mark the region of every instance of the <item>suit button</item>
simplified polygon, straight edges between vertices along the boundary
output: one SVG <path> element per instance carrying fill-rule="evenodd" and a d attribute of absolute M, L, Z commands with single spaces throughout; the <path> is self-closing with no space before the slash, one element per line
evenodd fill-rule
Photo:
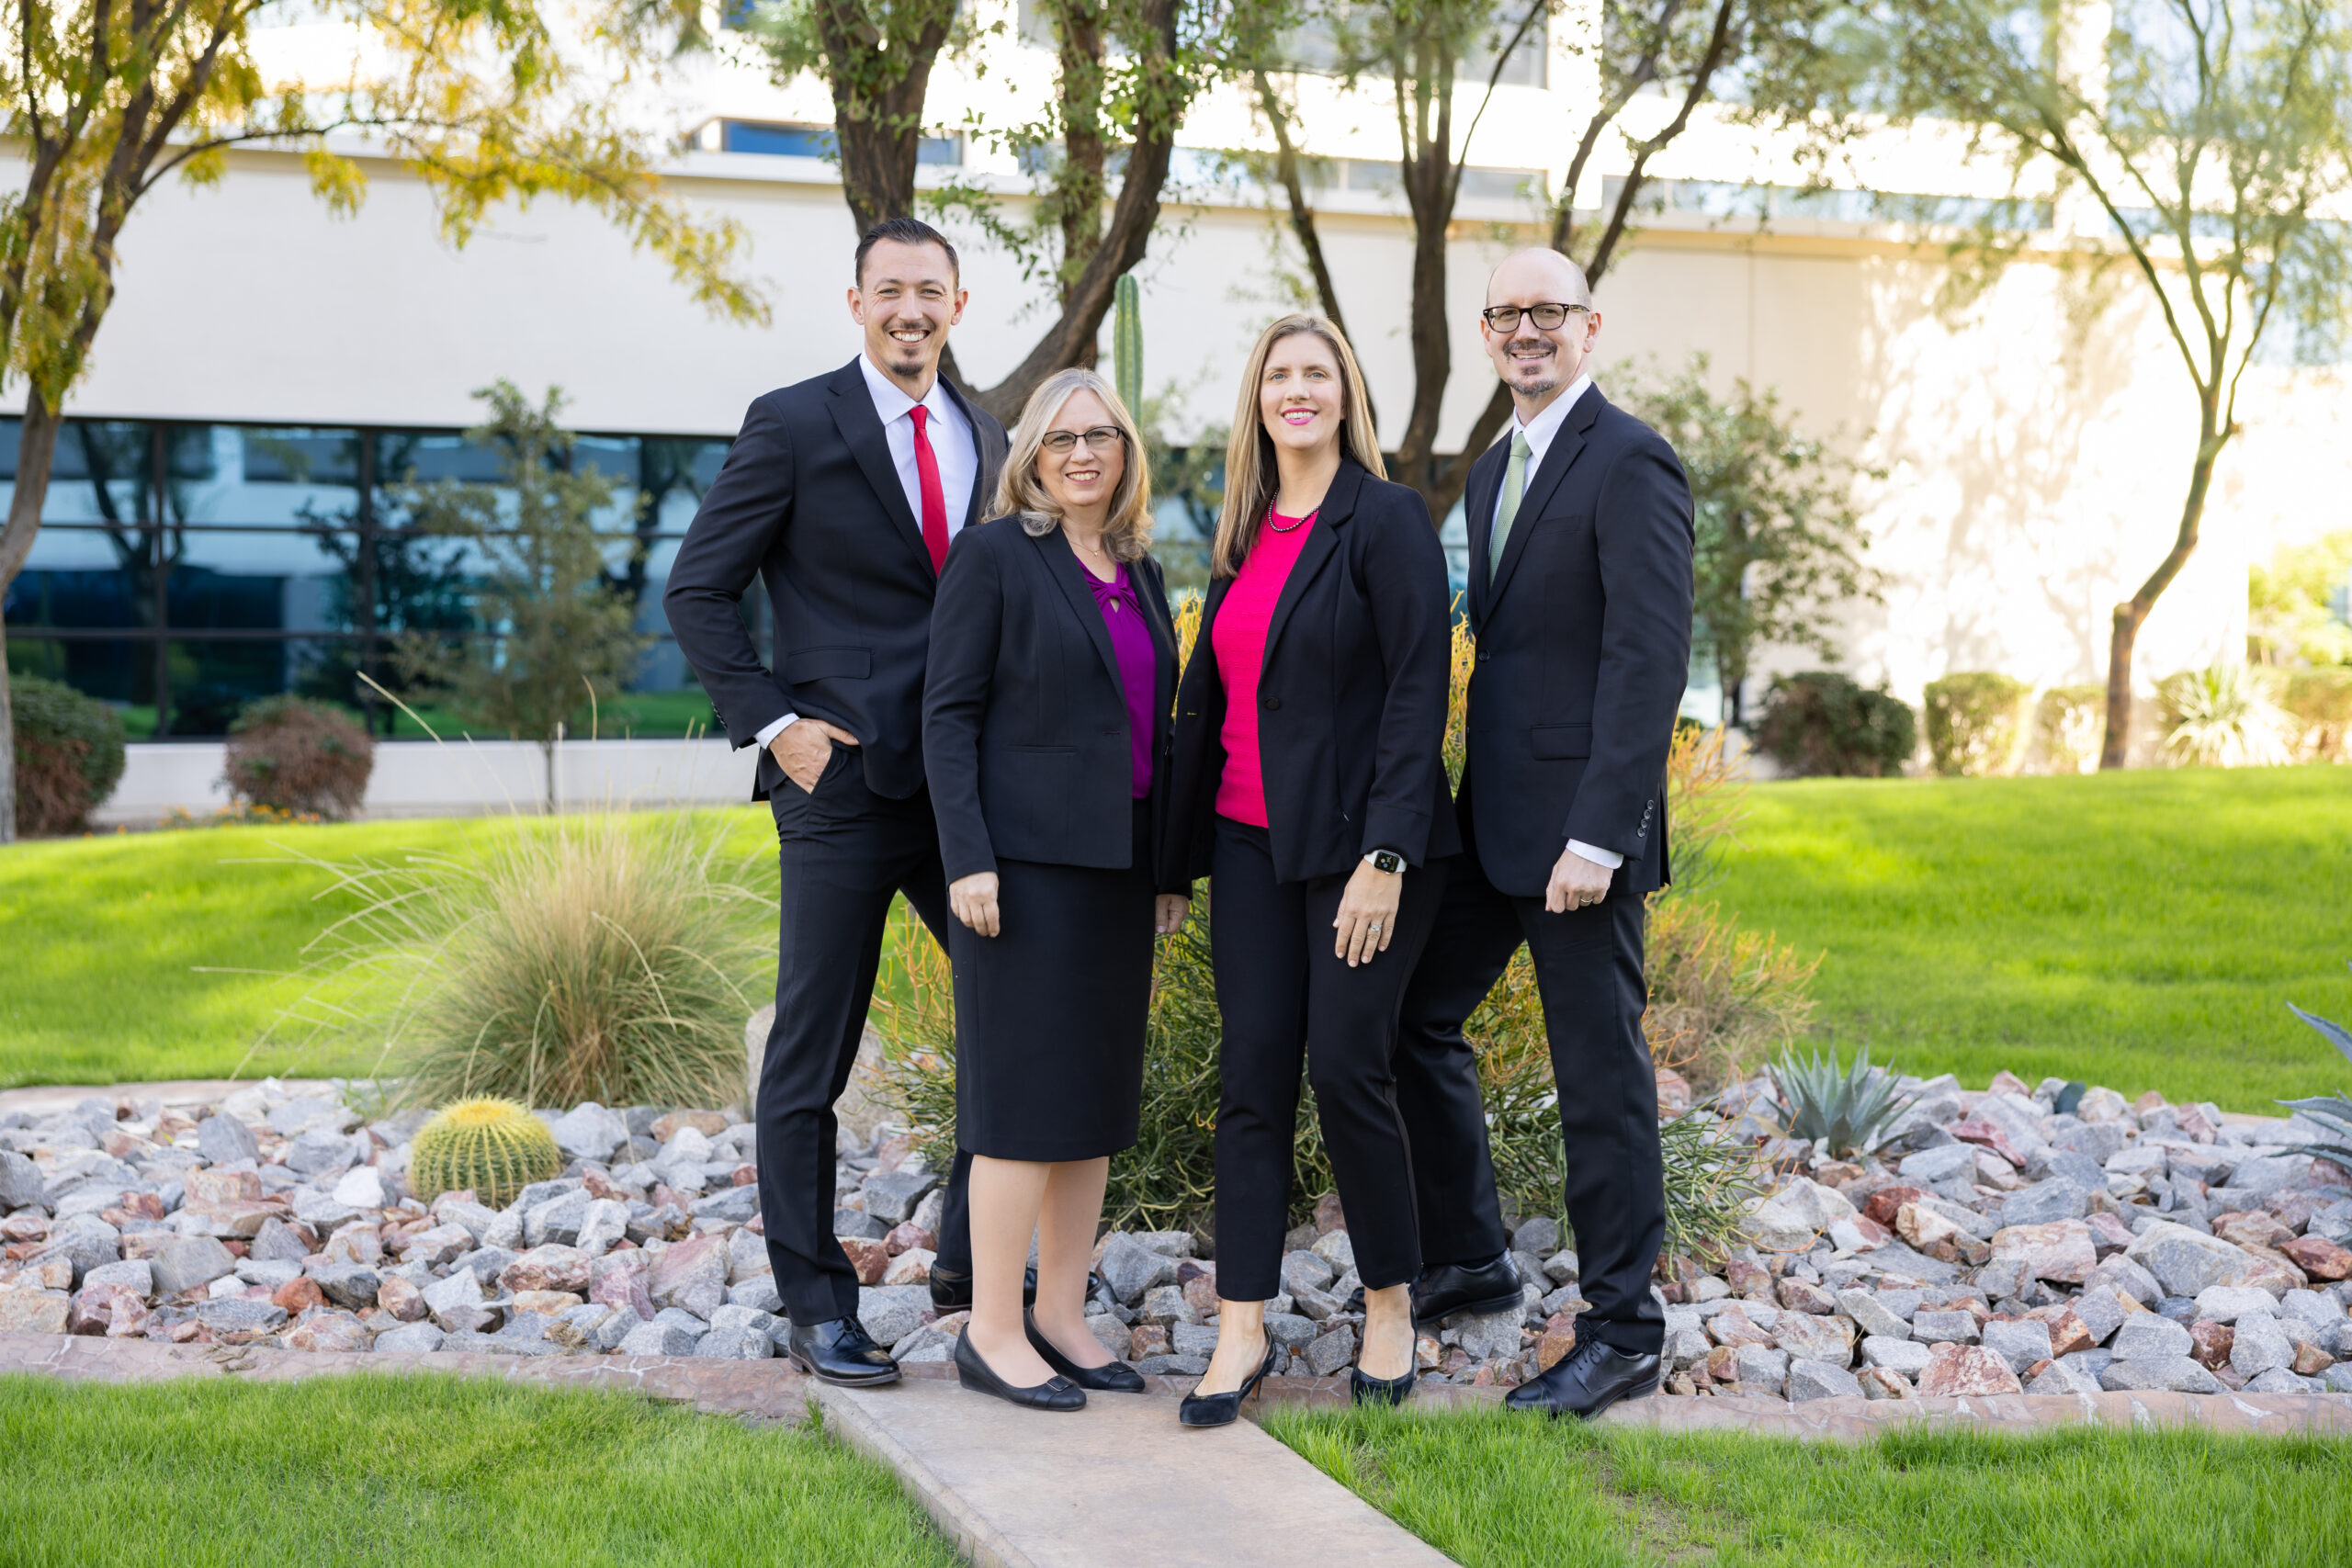
<path fill-rule="evenodd" d="M 1261 705 L 1268 710 L 1278 710 L 1282 705 L 1279 697 L 1272 694 L 1266 694 L 1261 697 Z"/>

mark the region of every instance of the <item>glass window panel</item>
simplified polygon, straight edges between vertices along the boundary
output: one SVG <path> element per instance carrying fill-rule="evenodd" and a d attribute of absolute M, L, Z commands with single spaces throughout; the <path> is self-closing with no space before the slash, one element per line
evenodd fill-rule
<path fill-rule="evenodd" d="M 133 524 L 147 515 L 149 479 L 152 459 L 150 427 L 142 422 L 67 420 L 61 430 L 42 513 L 43 521 L 84 521 Z M 12 498 L 18 458 L 21 420 L 7 417 L 0 423 L 0 507 Z"/>
<path fill-rule="evenodd" d="M 718 473 L 732 443 L 726 439 L 649 437 L 642 442 L 641 515 L 655 532 L 682 534 L 691 522 L 702 498 Z"/>
<path fill-rule="evenodd" d="M 7 664 L 12 677 L 32 675 L 60 681 L 118 708 L 132 739 L 152 735 L 155 721 L 154 705 L 155 644 L 151 640 L 130 637 L 46 637 L 28 634 L 12 625 L 7 642 Z"/>
<path fill-rule="evenodd" d="M 368 551 L 375 627 L 379 634 L 473 630 L 473 586 L 484 569 L 480 550 L 467 540 L 391 529 L 375 536 Z"/>
<path fill-rule="evenodd" d="M 358 555 L 356 536 L 325 530 L 299 533 L 193 529 L 175 532 L 166 611 L 170 626 L 257 630 L 317 631 L 353 629 L 355 608 L 349 572 Z"/>
<path fill-rule="evenodd" d="M 25 569 L 6 590 L 5 614 L 10 627 L 31 626 L 131 628 L 152 626 L 153 617 L 152 538 L 146 530 L 51 525 L 37 535 Z"/>
<path fill-rule="evenodd" d="M 175 737 L 210 737 L 223 734 L 245 703 L 290 689 L 300 649 L 300 641 L 267 637 L 171 640 L 166 650 L 170 684 L 168 732 Z"/>
<path fill-rule="evenodd" d="M 219 425 L 171 426 L 167 441 L 167 505 L 175 521 L 281 527 L 352 524 L 358 511 L 359 436 L 354 431 L 304 427 L 247 427 Z"/>

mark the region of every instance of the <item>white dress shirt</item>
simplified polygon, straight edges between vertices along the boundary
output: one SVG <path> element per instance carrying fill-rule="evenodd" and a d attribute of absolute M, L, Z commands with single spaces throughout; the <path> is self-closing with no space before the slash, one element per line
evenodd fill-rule
<path fill-rule="evenodd" d="M 1572 408 L 1593 384 L 1589 373 L 1580 375 L 1529 423 L 1514 417 L 1512 431 L 1524 435 L 1530 453 L 1530 462 L 1522 484 L 1531 485 L 1548 450 Z M 1566 847 L 1586 860 L 1612 870 L 1623 865 L 1623 854 L 1571 839 Z"/>
<path fill-rule="evenodd" d="M 978 474 L 978 457 L 975 431 L 937 378 L 920 404 L 928 411 L 926 434 L 935 458 L 944 499 L 948 536 L 951 541 L 963 526 Z M 862 353 L 858 360 L 877 414 L 910 510 L 920 526 L 922 512 L 921 478 L 914 446 L 914 423 L 910 413 L 918 403 Z M 799 716 L 789 712 L 759 731 L 757 740 L 763 749 Z"/>

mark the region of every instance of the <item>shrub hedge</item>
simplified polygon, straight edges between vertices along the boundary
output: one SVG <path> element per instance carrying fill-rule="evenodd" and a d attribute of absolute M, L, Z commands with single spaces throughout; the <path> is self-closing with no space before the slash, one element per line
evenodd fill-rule
<path fill-rule="evenodd" d="M 89 815 L 113 793 L 124 769 L 124 728 L 119 716 L 102 703 L 61 682 L 20 674 L 11 680 L 17 795 L 16 829 L 19 837 L 56 836 L 85 830 Z"/>
<path fill-rule="evenodd" d="M 1898 775 L 1917 748 L 1917 719 L 1911 708 L 1883 688 L 1865 688 L 1842 672 L 1814 671 L 1776 677 L 1768 691 L 1763 716 L 1755 734 L 1756 746 L 1791 773 L 1800 775 L 1882 777 Z"/>
<path fill-rule="evenodd" d="M 336 819 L 350 817 L 360 807 L 372 771 L 373 743 L 364 728 L 342 709 L 328 704 L 293 695 L 277 695 L 246 704 L 231 728 L 226 750 L 226 776 L 234 794 L 256 805 Z"/>
<path fill-rule="evenodd" d="M 1933 769 L 1943 776 L 1986 776 L 2015 773 L 2026 735 L 2025 705 L 2032 691 L 2029 683 L 1994 671 L 1957 672 L 1926 684 L 1923 694 L 1927 736 Z"/>

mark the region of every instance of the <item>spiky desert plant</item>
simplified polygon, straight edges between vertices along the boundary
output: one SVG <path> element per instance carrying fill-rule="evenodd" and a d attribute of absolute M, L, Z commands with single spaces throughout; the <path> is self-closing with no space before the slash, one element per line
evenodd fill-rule
<path fill-rule="evenodd" d="M 500 1097 L 477 1097 L 450 1104 L 435 1114 L 414 1136 L 408 1184 L 415 1196 L 425 1202 L 446 1191 L 471 1190 L 482 1204 L 503 1210 L 531 1183 L 554 1178 L 566 1163 L 548 1128 L 524 1105 Z"/>
<path fill-rule="evenodd" d="M 2316 1097 L 2277 1102 L 2301 1112 L 2341 1141 L 2298 1145 L 2299 1149 L 2352 1170 L 2352 1097 L 2340 1096 Z M 2328 1019 L 2302 1010 L 2290 1002 L 2290 1010 L 2335 1046 L 2348 1059 L 2352 1059 L 2352 1031 Z"/>
<path fill-rule="evenodd" d="M 2290 740 L 2291 721 L 2278 705 L 2278 681 L 2270 671 L 2243 663 L 2216 665 L 2203 670 L 2182 671 L 2159 683 L 2159 696 L 2167 728 L 2165 747 L 2176 761 L 2195 765 L 2222 767 L 2278 766 L 2291 761 Z"/>
<path fill-rule="evenodd" d="M 372 1045 L 408 1104 L 430 1104 L 490 1093 L 537 1105 L 607 1104 L 725 1105 L 744 1095 L 743 1021 L 774 963 L 774 899 L 759 890 L 755 859 L 730 847 L 728 819 L 711 813 L 636 813 L 612 807 L 540 820 L 518 818 L 471 829 L 458 853 L 413 853 L 396 862 L 328 862 L 296 853 L 334 878 L 322 897 L 356 898 L 359 908 L 330 925 L 305 953 L 311 983 L 264 1043 Z"/>
<path fill-rule="evenodd" d="M 1918 1097 L 1901 1093 L 1893 1066 L 1873 1073 L 1866 1046 L 1860 1049 L 1850 1070 L 1846 1069 L 1834 1049 L 1826 1057 L 1815 1048 L 1802 1064 L 1790 1047 L 1768 1068 L 1784 1108 L 1784 1127 L 1790 1138 L 1826 1142 L 1831 1153 L 1865 1153 L 1882 1142 L 1889 1127 Z"/>
<path fill-rule="evenodd" d="M 1763 1190 L 1758 1146 L 1732 1138 L 1718 1117 L 1701 1108 L 1661 1122 L 1659 1132 L 1665 1179 L 1666 1256 L 1686 1258 L 1710 1269 L 1724 1261 L 1736 1244 L 1742 1224 Z"/>

